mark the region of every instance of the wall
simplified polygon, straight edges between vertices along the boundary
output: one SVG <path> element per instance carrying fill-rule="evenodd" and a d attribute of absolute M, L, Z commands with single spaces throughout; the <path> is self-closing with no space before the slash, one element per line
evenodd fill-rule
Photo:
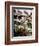
<path fill-rule="evenodd" d="M 5 34 L 4 33 L 5 33 L 5 1 L 7 1 L 7 0 L 0 0 L 0 46 L 5 46 L 4 43 L 5 42 Z M 31 44 L 18 44 L 18 45 L 12 45 L 12 46 L 39 46 L 39 43 L 31 43 Z M 18 2 L 19 1 L 19 2 L 34 2 L 34 3 L 39 3 L 39 0 L 13 0 L 13 1 L 17 1 Z M 39 37 L 38 37 L 38 42 L 39 42 Z M 38 20 L 39 20 L 39 16 L 38 16 Z M 39 25 L 39 22 L 38 22 L 38 25 Z M 38 36 L 39 36 L 39 33 Z M 8 0 L 9 1 L 9 0 Z M 12 0 L 11 0 L 12 1 Z M 38 11 L 39 11 L 39 10 Z M 38 26 L 39 27 L 39 26 Z M 38 30 L 39 30 L 39 29 Z M 39 32 L 39 31 L 38 31 Z M 10 46 L 10 45 L 9 46 Z"/>

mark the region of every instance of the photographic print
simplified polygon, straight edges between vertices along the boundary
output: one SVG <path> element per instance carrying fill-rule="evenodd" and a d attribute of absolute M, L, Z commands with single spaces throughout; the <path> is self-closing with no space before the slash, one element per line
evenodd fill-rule
<path fill-rule="evenodd" d="M 5 10 L 6 14 L 5 12 L 6 17 L 5 15 L 6 23 L 5 22 L 6 26 L 4 27 L 6 27 L 5 31 L 6 29 L 5 34 L 5 44 L 17 44 L 30 43 L 38 42 L 38 4 L 36 3 L 28 3 L 14 2 L 6 2 L 5 5 Z"/>

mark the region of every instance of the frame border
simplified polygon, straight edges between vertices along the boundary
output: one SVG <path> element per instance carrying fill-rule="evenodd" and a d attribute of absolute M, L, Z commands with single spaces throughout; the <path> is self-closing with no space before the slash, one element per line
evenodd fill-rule
<path fill-rule="evenodd" d="M 5 43 L 6 45 L 13 44 L 21 44 L 30 43 L 34 43 L 38 42 L 38 3 L 30 3 L 20 2 L 16 2 L 6 1 L 5 4 Z M 35 21 L 36 19 L 35 24 L 36 22 L 35 27 L 36 25 L 35 30 L 36 28 L 35 35 L 35 40 L 31 40 L 21 41 L 10 41 L 10 5 L 18 5 L 22 6 L 20 5 L 25 6 L 35 6 L 36 8 L 36 12 Z"/>

